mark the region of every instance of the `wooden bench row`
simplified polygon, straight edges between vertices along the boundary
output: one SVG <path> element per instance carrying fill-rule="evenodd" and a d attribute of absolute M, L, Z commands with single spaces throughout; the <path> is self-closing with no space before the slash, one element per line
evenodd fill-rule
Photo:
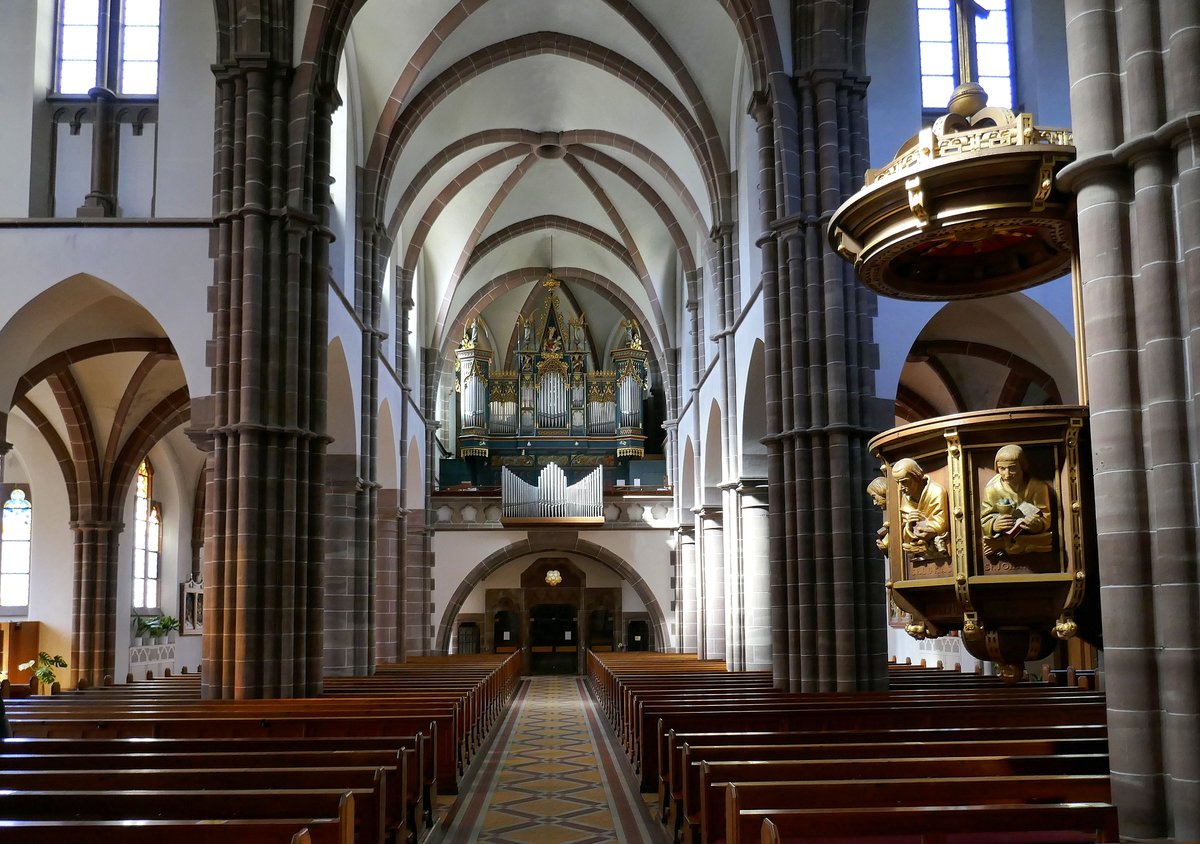
<path fill-rule="evenodd" d="M 273 840 L 371 844 L 418 841 L 432 832 L 439 789 L 454 792 L 462 769 L 515 690 L 520 664 L 492 657 L 485 661 L 421 665 L 409 673 L 402 667 L 390 668 L 378 677 L 338 680 L 338 692 L 314 699 L 262 701 L 201 701 L 195 677 L 156 680 L 125 689 L 110 687 L 16 702 L 9 709 L 15 737 L 0 748 L 0 816 L 6 819 L 2 840 L 24 840 L 50 828 L 50 840 L 139 841 L 120 820 L 145 819 L 175 840 L 200 840 L 191 827 L 205 827 L 225 844 Z M 46 825 L 61 820 L 77 834 Z"/>
<path fill-rule="evenodd" d="M 715 673 L 710 665 L 690 673 L 678 657 L 659 660 L 660 655 L 589 657 L 589 682 L 640 776 L 643 789 L 650 790 L 657 775 L 662 819 L 672 833 L 689 842 L 809 841 L 853 837 L 874 842 L 923 841 L 920 818 L 939 817 L 927 830 L 943 841 L 1116 841 L 1116 815 L 1110 801 L 1103 698 L 1040 684 L 1013 688 L 976 675 L 960 675 L 961 682 L 919 682 L 925 668 L 896 667 L 902 691 L 851 695 L 785 695 L 763 685 L 761 677 Z M 1022 819 L 1000 828 L 1014 837 L 986 839 L 996 831 L 984 821 L 1006 813 Z M 901 817 L 894 826 L 879 818 Z"/>

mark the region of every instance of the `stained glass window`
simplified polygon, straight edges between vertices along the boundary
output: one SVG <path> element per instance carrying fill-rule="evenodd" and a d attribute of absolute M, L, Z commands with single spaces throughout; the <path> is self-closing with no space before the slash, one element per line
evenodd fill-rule
<path fill-rule="evenodd" d="M 0 605 L 7 607 L 27 607 L 29 598 L 32 526 L 32 506 L 25 491 L 19 488 L 13 490 L 3 506 L 2 522 L 0 522 Z"/>
<path fill-rule="evenodd" d="M 153 498 L 153 470 L 148 458 L 140 464 L 136 477 L 133 582 L 132 605 L 137 609 L 156 609 L 159 605 L 159 564 L 161 553 L 161 507 Z"/>

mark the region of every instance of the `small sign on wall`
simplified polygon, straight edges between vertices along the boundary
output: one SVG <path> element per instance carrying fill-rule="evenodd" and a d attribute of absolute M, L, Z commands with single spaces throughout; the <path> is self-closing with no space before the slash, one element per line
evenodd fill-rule
<path fill-rule="evenodd" d="M 502 636 L 503 641 L 509 641 L 511 637 L 510 631 L 503 631 Z"/>
<path fill-rule="evenodd" d="M 567 641 L 571 641 L 572 639 L 572 632 L 570 631 L 564 631 L 564 640 Z"/>

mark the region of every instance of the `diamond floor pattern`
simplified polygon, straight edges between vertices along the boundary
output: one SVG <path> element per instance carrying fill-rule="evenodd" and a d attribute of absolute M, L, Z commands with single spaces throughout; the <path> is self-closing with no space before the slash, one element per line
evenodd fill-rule
<path fill-rule="evenodd" d="M 452 844 L 599 844 L 607 842 L 658 844 L 666 838 L 651 820 L 645 802 L 633 787 L 626 762 L 612 745 L 577 677 L 530 677 L 473 780 L 460 795 L 455 816 L 442 841 Z"/>

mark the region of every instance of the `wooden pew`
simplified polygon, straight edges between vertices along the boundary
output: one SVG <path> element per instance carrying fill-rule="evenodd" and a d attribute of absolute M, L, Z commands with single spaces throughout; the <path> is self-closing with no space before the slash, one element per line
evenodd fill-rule
<path fill-rule="evenodd" d="M 873 841 L 890 844 L 925 844 L 936 839 L 944 844 L 1014 844 L 1025 841 L 1069 840 L 1064 838 L 1048 839 L 1045 832 L 1082 832 L 1083 840 L 1105 843 L 1118 841 L 1116 808 L 1109 804 L 1068 803 L 1043 805 L 925 806 L 840 809 L 749 809 L 742 812 L 748 824 L 760 828 L 760 844 L 798 844 L 815 841 L 832 841 L 838 838 L 871 836 Z M 1004 830 L 987 835 L 987 830 Z M 886 837 L 880 835 L 881 830 L 887 830 Z"/>
<path fill-rule="evenodd" d="M 211 844 L 216 838 L 223 844 L 270 844 L 274 842 L 297 844 L 354 844 L 352 817 L 344 822 L 338 818 L 297 818 L 292 819 L 174 820 L 22 821 L 0 819 L 0 839 L 9 844 L 161 844 Z"/>
<path fill-rule="evenodd" d="M 19 737 L 44 738 L 249 738 L 391 737 L 398 738 L 421 732 L 428 734 L 432 741 L 437 790 L 449 793 L 456 793 L 459 764 L 453 740 L 454 728 L 452 713 L 415 715 L 334 714 L 290 715 L 283 706 L 274 714 L 239 712 L 235 707 L 205 715 L 199 712 L 180 714 L 142 712 L 134 716 L 108 715 L 103 719 L 89 718 L 83 713 L 64 713 L 59 717 L 9 717 L 14 734 Z"/>
<path fill-rule="evenodd" d="M 660 777 L 659 801 L 664 820 L 682 794 L 682 759 L 684 747 L 691 744 L 694 748 L 748 746 L 762 748 L 785 745 L 802 746 L 840 744 L 912 744 L 918 746 L 944 742 L 962 743 L 991 741 L 1024 743 L 1026 754 L 1065 752 L 1107 752 L 1107 730 L 1105 725 L 1071 725 L 1061 726 L 1016 725 L 1004 728 L 926 728 L 877 731 L 866 730 L 815 733 L 811 731 L 763 732 L 744 732 L 736 730 L 719 732 L 678 733 L 672 729 L 668 734 L 663 770 Z M 1044 751 L 1032 750 L 1033 743 L 1046 747 Z M 740 758 L 759 758 L 753 752 Z M 696 761 L 706 757 L 699 755 Z"/>
<path fill-rule="evenodd" d="M 383 769 L 389 805 L 388 826 L 393 826 L 395 814 L 413 837 L 429 823 L 428 812 L 423 802 L 420 774 L 414 749 L 394 748 L 373 750 L 273 751 L 245 749 L 241 752 L 196 752 L 176 753 L 156 752 L 98 753 L 66 754 L 0 753 L 0 787 L 22 787 L 7 784 L 11 773 L 60 772 L 78 776 L 78 771 L 107 773 L 134 770 L 138 773 L 195 769 L 230 769 L 249 770 L 268 777 L 297 768 L 335 771 L 351 768 Z M 318 776 L 311 781 L 292 780 L 290 785 L 282 785 L 279 779 L 263 781 L 281 787 L 310 787 L 323 784 Z M 335 785 L 350 785 L 350 781 L 333 779 Z M 226 780 L 226 788 L 233 784 Z"/>
<path fill-rule="evenodd" d="M 381 767 L 335 768 L 331 767 L 265 768 L 256 766 L 239 768 L 149 768 L 126 770 L 110 770 L 0 771 L 0 789 L 19 793 L 45 791 L 93 792 L 119 792 L 144 791 L 198 793 L 217 790 L 228 792 L 255 791 L 261 794 L 276 790 L 316 790 L 351 791 L 355 796 L 355 826 L 358 840 L 364 843 L 390 841 L 398 828 L 407 829 L 401 782 L 391 781 L 395 791 L 389 791 L 387 769 Z"/>
<path fill-rule="evenodd" d="M 695 696 L 688 694 L 669 697 L 653 697 L 638 701 L 636 719 L 637 727 L 626 744 L 627 753 L 635 765 L 646 752 L 643 746 L 650 729 L 649 721 L 656 714 L 664 718 L 673 712 L 684 713 L 735 707 L 741 712 L 751 714 L 796 708 L 843 705 L 857 710 L 872 709 L 896 710 L 915 707 L 922 708 L 934 707 L 1001 704 L 1005 707 L 1032 705 L 1046 707 L 1060 702 L 1072 704 L 1102 704 L 1103 698 L 1085 697 L 1076 692 L 1057 694 L 1053 692 L 1012 690 L 999 693 L 952 693 L 936 696 L 929 693 L 879 694 L 866 693 L 862 694 L 760 695 L 755 693 L 726 695 L 714 694 Z M 660 738 L 659 758 L 664 768 L 669 766 L 668 746 Z"/>
<path fill-rule="evenodd" d="M 690 839 L 713 843 L 726 828 L 726 788 L 728 784 L 764 781 L 880 780 L 919 778 L 951 778 L 1029 776 L 1108 775 L 1108 754 L 1072 754 L 1055 756 L 921 757 L 877 759 L 803 760 L 699 762 L 699 798 L 692 798 L 685 779 L 684 806 L 700 805 L 699 839 Z M 685 816 L 684 831 L 695 829 Z"/>
<path fill-rule="evenodd" d="M 701 705 L 682 711 L 669 708 L 661 711 L 650 709 L 642 716 L 655 719 L 657 726 L 650 738 L 641 744 L 640 781 L 642 791 L 657 791 L 660 772 L 659 761 L 665 753 L 669 731 L 690 732 L 736 725 L 749 731 L 790 731 L 801 725 L 808 731 L 841 731 L 963 727 L 997 728 L 1023 722 L 1051 725 L 1087 723 L 1105 724 L 1106 713 L 1102 700 L 1079 703 L 1062 703 L 1052 706 L 1005 706 L 1003 701 L 964 704 L 942 703 L 936 706 L 914 703 L 906 705 L 880 701 L 872 705 L 845 700 L 838 704 L 827 701 L 770 706 L 757 709 L 749 707 L 731 708 L 722 703 L 713 708 Z"/>
<path fill-rule="evenodd" d="M 158 829 L 159 836 L 182 828 L 181 835 L 194 842 L 219 840 L 224 844 L 236 840 L 261 842 L 268 839 L 249 837 L 263 832 L 278 833 L 282 842 L 305 826 L 314 841 L 348 844 L 361 840 L 354 837 L 356 811 L 354 790 L 165 792 L 143 791 L 133 794 L 57 790 L 0 794 L 0 826 L 6 843 L 36 828 L 51 828 L 55 844 L 64 844 L 68 841 L 95 842 L 96 838 L 86 838 L 83 832 L 107 833 L 111 842 L 150 841 L 150 837 L 137 831 L 140 826 Z M 334 824 L 323 823 L 321 819 L 337 820 Z M 197 828 L 204 831 L 200 836 L 191 832 Z"/>
<path fill-rule="evenodd" d="M 683 744 L 677 763 L 673 767 L 672 794 L 666 819 L 669 830 L 680 830 L 686 816 L 694 826 L 699 824 L 701 808 L 699 804 L 701 763 L 707 762 L 827 760 L 994 756 L 1033 756 L 1052 757 L 1058 754 L 1107 755 L 1107 740 L 1103 737 L 1079 739 L 1030 739 L 940 740 L 935 733 L 930 741 L 891 741 L 889 736 L 864 742 L 711 746 Z"/>
<path fill-rule="evenodd" d="M 218 759 L 229 754 L 256 764 L 310 757 L 318 764 L 335 765 L 339 758 L 353 758 L 354 753 L 404 754 L 407 769 L 404 784 L 412 831 L 432 827 L 437 797 L 435 760 L 430 750 L 431 742 L 423 733 L 415 736 L 382 737 L 270 738 L 125 738 L 59 739 L 15 738 L 5 742 L 0 755 L 0 768 L 23 765 L 22 758 L 41 757 L 44 761 L 37 763 L 43 770 L 54 765 L 53 759 L 58 758 L 58 768 L 101 766 L 92 757 L 113 757 L 130 760 L 127 764 L 143 764 L 137 760 L 162 754 L 176 754 L 189 760 Z"/>

